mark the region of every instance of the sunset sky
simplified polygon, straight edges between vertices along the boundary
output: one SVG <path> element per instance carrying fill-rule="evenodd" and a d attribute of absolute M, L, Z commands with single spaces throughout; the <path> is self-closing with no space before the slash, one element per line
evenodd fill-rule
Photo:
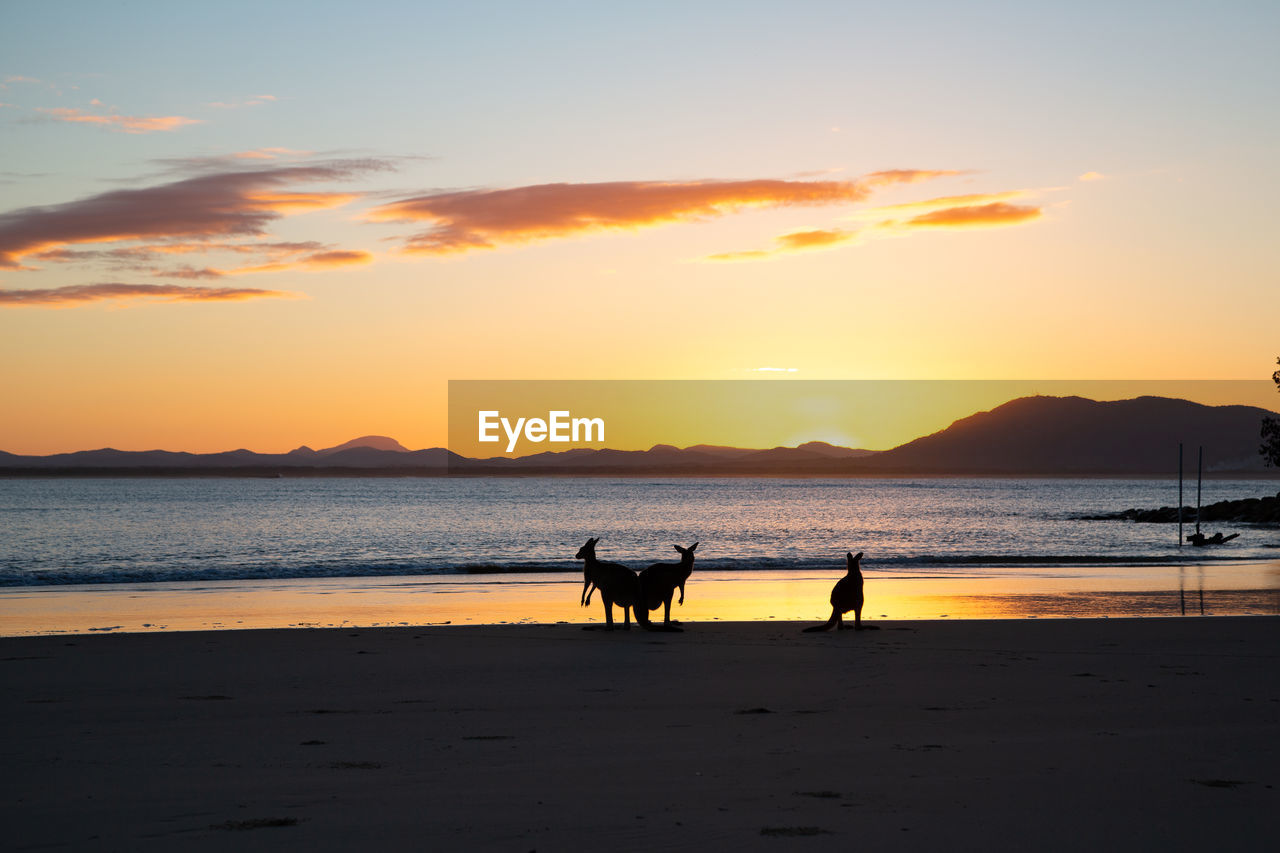
<path fill-rule="evenodd" d="M 413 448 L 445 444 L 448 379 L 1266 379 L 1280 350 L 1276 311 L 1280 259 L 1271 197 L 1280 191 L 1279 6 L 1275 3 L 649 3 L 329 4 L 26 3 L 5 8 L 0 50 L 0 450 L 38 454 L 91 448 L 280 451 L 384 433 Z"/>

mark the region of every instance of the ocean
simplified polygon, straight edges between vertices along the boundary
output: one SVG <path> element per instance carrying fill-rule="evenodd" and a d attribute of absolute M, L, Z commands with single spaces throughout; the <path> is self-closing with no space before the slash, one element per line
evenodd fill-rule
<path fill-rule="evenodd" d="M 590 536 L 600 536 L 599 557 L 637 567 L 678 558 L 671 545 L 699 542 L 697 570 L 729 573 L 841 571 L 846 551 L 865 551 L 864 570 L 886 576 L 1068 577 L 1154 564 L 1269 561 L 1280 558 L 1280 531 L 1214 522 L 1205 532 L 1240 533 L 1239 539 L 1215 548 L 1178 547 L 1176 525 L 1085 519 L 1134 507 L 1177 505 L 1177 483 L 1164 479 L 727 479 L 489 478 L 479 479 L 299 478 L 13 478 L 0 481 L 0 587 L 200 581 L 579 573 L 573 553 Z M 1206 481 L 1203 503 L 1272 494 L 1276 481 Z M 1183 496 L 1194 505 L 1194 481 Z"/>

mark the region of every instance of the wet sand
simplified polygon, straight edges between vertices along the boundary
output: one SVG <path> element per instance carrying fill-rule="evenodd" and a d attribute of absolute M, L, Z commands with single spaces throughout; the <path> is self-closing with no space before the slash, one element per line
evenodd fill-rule
<path fill-rule="evenodd" d="M 603 610 L 597 599 L 588 609 L 579 606 L 583 577 L 577 573 L 327 578 L 14 587 L 0 588 L 0 636 L 264 628 L 511 624 L 603 623 Z M 978 619 L 1203 615 L 1280 615 L 1280 562 L 1171 566 L 1111 566 L 959 571 L 934 575 L 893 575 L 867 569 L 868 617 L 905 620 L 949 618 Z M 674 608 L 676 618 L 697 622 L 826 620 L 828 595 L 834 582 L 843 575 L 843 567 L 833 572 L 756 571 L 738 572 L 697 569 L 689 582 L 685 604 Z"/>
<path fill-rule="evenodd" d="M 1280 625 L 1276 616 L 1163 619 L 876 622 L 881 630 L 802 634 L 800 623 L 696 623 L 680 634 L 586 630 L 574 625 L 189 632 L 0 638 L 4 778 L 0 813 L 7 849 L 412 849 L 433 850 L 848 849 L 864 844 L 893 849 L 1201 849 L 1270 847 L 1280 796 Z"/>

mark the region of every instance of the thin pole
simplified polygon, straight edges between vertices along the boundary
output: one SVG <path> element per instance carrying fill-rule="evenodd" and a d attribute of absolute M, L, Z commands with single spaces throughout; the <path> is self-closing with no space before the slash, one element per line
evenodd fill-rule
<path fill-rule="evenodd" d="M 1183 445 L 1180 441 L 1179 446 L 1178 471 L 1179 475 L 1178 522 L 1178 543 L 1179 549 L 1183 544 L 1183 503 L 1184 499 L 1183 494 Z"/>
<path fill-rule="evenodd" d="M 1200 534 L 1201 497 L 1202 475 L 1203 447 L 1199 446 L 1198 465 L 1197 494 L 1196 527 L 1196 535 Z"/>

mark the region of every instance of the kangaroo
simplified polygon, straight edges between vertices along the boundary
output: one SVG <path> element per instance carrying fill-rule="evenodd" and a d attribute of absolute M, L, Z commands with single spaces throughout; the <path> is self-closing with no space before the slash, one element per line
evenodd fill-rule
<path fill-rule="evenodd" d="M 613 630 L 612 610 L 614 603 L 623 609 L 624 616 L 624 628 L 630 630 L 630 609 L 635 608 L 637 622 L 647 628 L 650 623 L 647 612 L 643 607 L 638 576 L 630 569 L 619 564 L 599 561 L 595 554 L 595 546 L 599 541 L 599 537 L 588 540 L 577 553 L 575 558 L 584 560 L 584 587 L 590 586 L 599 591 L 601 600 L 604 606 L 606 621 L 606 630 Z"/>
<path fill-rule="evenodd" d="M 832 613 L 826 624 L 805 628 L 803 632 L 815 632 L 829 630 L 834 627 L 838 629 L 845 629 L 849 627 L 843 623 L 843 614 L 851 610 L 855 612 L 855 630 L 863 630 L 861 623 L 861 613 L 864 604 L 863 579 L 860 568 L 860 561 L 864 552 L 859 552 L 856 556 L 850 552 L 846 554 L 848 570 L 847 574 L 836 583 L 831 592 L 830 599 Z"/>
<path fill-rule="evenodd" d="M 642 605 L 649 610 L 656 610 L 661 605 L 665 605 L 663 627 L 667 630 L 682 630 L 673 626 L 680 624 L 670 619 L 670 608 L 676 587 L 680 590 L 679 604 L 683 604 L 685 589 L 685 584 L 693 569 L 694 553 L 699 543 L 695 543 L 687 549 L 677 545 L 672 546 L 682 555 L 679 563 L 662 563 L 654 564 L 643 570 L 639 575 L 640 585 L 643 595 Z M 638 605 L 637 614 L 641 610 Z"/>

